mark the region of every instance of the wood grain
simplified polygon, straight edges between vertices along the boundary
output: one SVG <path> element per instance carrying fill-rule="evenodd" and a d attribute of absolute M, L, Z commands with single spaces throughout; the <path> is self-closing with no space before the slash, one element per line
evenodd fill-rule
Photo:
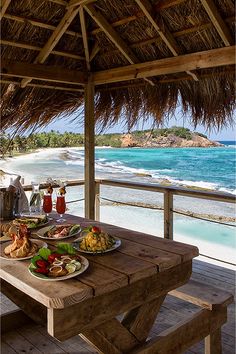
<path fill-rule="evenodd" d="M 213 310 L 219 307 L 226 306 L 233 302 L 233 295 L 225 291 L 220 290 L 216 288 L 203 283 L 198 282 L 194 280 L 190 280 L 189 282 L 179 288 L 172 290 L 169 294 L 181 299 L 211 310 Z"/>
<path fill-rule="evenodd" d="M 129 284 L 136 281 L 157 273 L 157 266 L 146 261 L 133 257 L 129 255 L 119 253 L 115 251 L 116 252 L 110 252 L 102 255 L 98 255 L 90 256 L 86 255 L 89 260 L 99 264 L 107 268 L 112 270 L 117 271 L 127 276 Z"/>
<path fill-rule="evenodd" d="M 108 293 L 88 299 L 77 304 L 68 307 L 64 309 L 58 309 L 48 308 L 48 332 L 56 338 L 62 341 L 71 337 L 79 333 L 95 327 L 109 320 L 122 313 L 137 307 L 158 297 L 166 294 L 167 291 L 172 289 L 179 285 L 186 283 L 191 274 L 191 262 L 179 265 L 165 271 L 139 280 L 129 285 Z"/>
<path fill-rule="evenodd" d="M 130 354 L 151 354 L 156 353 L 160 354 L 173 353 L 178 354 L 182 353 L 191 346 L 208 335 L 211 330 L 213 331 L 222 326 L 226 322 L 227 318 L 226 308 L 223 312 L 219 311 L 216 313 L 208 310 L 202 309 L 197 313 L 191 316 L 187 319 L 172 327 L 163 332 L 155 339 L 147 341 L 141 348 L 130 352 Z"/>
<path fill-rule="evenodd" d="M 144 260 L 157 265 L 159 272 L 172 267 L 176 265 L 181 263 L 181 257 L 178 255 L 157 249 L 158 248 L 153 248 L 149 246 L 139 244 L 135 242 L 129 241 L 125 239 L 122 239 L 122 243 L 120 248 L 119 248 L 118 252 L 133 256 L 142 260 Z"/>
<path fill-rule="evenodd" d="M 59 282 L 53 282 L 49 284 L 47 281 L 40 281 L 32 276 L 27 269 L 29 262 L 23 261 L 10 261 L 1 259 L 1 266 L 0 275 L 2 279 L 11 284 L 17 289 L 28 295 L 40 303 L 48 307 L 62 308 L 78 302 L 93 296 L 93 289 L 85 284 L 79 282 L 78 280 L 70 279 L 64 282 L 62 287 Z"/>
<path fill-rule="evenodd" d="M 85 217 L 93 219 L 95 218 L 95 166 L 94 168 L 95 160 L 95 136 L 94 129 L 95 131 L 94 108 L 94 84 L 92 81 L 90 76 L 87 83 L 85 87 L 85 114 L 84 133 L 85 141 L 84 145 L 85 153 L 85 163 L 84 167 L 85 185 L 84 194 L 85 192 Z"/>
<path fill-rule="evenodd" d="M 164 295 L 144 304 L 139 307 L 127 312 L 122 322 L 125 328 L 129 329 L 130 332 L 141 342 L 146 340 L 156 318 L 162 304 L 166 296 Z"/>
<path fill-rule="evenodd" d="M 133 64 L 113 69 L 100 71 L 93 74 L 95 85 L 98 85 L 143 78 L 147 77 L 171 74 L 187 71 L 210 68 L 228 65 L 235 65 L 235 45 L 223 48 L 215 49 L 183 55 L 176 57 L 157 60 L 139 64 Z"/>

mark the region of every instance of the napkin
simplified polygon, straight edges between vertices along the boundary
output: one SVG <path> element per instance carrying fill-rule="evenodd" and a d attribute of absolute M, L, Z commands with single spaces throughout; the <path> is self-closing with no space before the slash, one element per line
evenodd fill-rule
<path fill-rule="evenodd" d="M 18 200 L 17 207 L 15 211 L 16 212 L 19 214 L 20 214 L 23 212 L 29 212 L 29 203 L 26 195 L 22 185 L 20 181 L 21 177 L 22 176 L 17 176 L 10 184 L 10 186 L 14 187 L 16 191 Z"/>

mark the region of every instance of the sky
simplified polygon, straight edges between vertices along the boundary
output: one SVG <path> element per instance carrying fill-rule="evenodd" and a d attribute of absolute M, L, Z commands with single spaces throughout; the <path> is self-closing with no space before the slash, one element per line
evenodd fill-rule
<path fill-rule="evenodd" d="M 39 131 L 47 131 L 54 130 L 58 131 L 62 133 L 66 131 L 68 132 L 83 133 L 83 128 L 81 124 L 75 119 L 72 123 L 71 121 L 76 117 L 72 115 L 66 118 L 58 119 L 53 122 L 46 127 Z M 199 132 L 207 135 L 209 139 L 219 141 L 231 141 L 236 140 L 236 134 L 235 127 L 230 127 L 221 129 L 218 133 L 216 130 L 207 131 L 203 126 L 198 126 L 195 130 Z M 182 118 L 180 112 L 176 112 L 176 117 L 171 119 L 168 123 L 165 123 L 163 127 L 182 126 L 188 128 L 192 131 L 194 131 L 193 126 L 188 122 Z M 123 122 L 109 129 L 107 129 L 102 133 L 127 133 L 127 127 L 124 127 Z M 133 130 L 141 130 L 148 129 L 152 127 L 151 121 L 145 124 L 139 123 Z"/>

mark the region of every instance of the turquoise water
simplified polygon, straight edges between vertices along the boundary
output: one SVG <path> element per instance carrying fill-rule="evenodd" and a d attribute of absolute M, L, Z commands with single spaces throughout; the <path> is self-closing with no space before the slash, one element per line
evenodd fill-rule
<path fill-rule="evenodd" d="M 177 185 L 197 186 L 214 190 L 229 192 L 235 194 L 235 157 L 236 147 L 235 142 L 228 142 L 228 146 L 213 148 L 154 148 L 150 149 L 138 148 L 122 148 L 118 149 L 104 148 L 97 148 L 95 153 L 96 159 L 95 167 L 97 178 L 104 177 L 125 179 L 138 178 L 143 182 L 150 183 L 158 183 L 160 179 L 168 180 Z M 38 176 L 39 182 L 42 182 L 48 177 L 68 179 L 83 178 L 84 166 L 84 151 L 77 148 L 64 148 L 66 149 L 46 150 L 33 154 L 20 157 L 3 163 L 5 169 L 24 175 L 29 175 L 34 176 L 36 171 Z"/>
<path fill-rule="evenodd" d="M 111 165 L 119 171 L 125 171 L 150 174 L 154 178 L 165 178 L 177 183 L 197 185 L 200 187 L 207 187 L 220 190 L 227 190 L 231 192 L 235 191 L 235 147 L 230 146 L 223 148 L 176 148 L 154 149 L 136 149 L 132 148 L 126 149 L 111 149 L 97 150 L 96 156 L 100 161 L 100 165 Z"/>
<path fill-rule="evenodd" d="M 235 142 L 229 142 L 227 146 L 219 148 L 168 148 L 150 149 L 132 148 L 122 149 L 100 148 L 96 149 L 96 177 L 151 183 L 157 183 L 162 179 L 167 179 L 177 185 L 191 185 L 235 193 Z M 22 175 L 27 183 L 34 180 L 42 183 L 49 177 L 62 180 L 75 179 L 83 179 L 84 163 L 84 150 L 76 148 L 65 148 L 63 149 L 50 149 L 0 162 L 0 169 Z M 234 250 L 236 237 L 235 228 L 193 219 L 174 214 L 174 239 L 197 245 L 201 253 L 226 260 L 234 263 L 235 255 Z M 111 223 L 145 232 L 159 236 L 163 236 L 163 213 L 154 210 L 124 206 L 117 206 L 107 205 L 103 203 L 101 209 L 101 221 Z M 233 216 L 235 211 L 234 206 L 229 204 L 187 198 L 175 197 L 174 206 L 179 209 L 191 210 L 197 213 Z M 163 196 L 158 193 L 154 193 L 102 186 L 101 191 L 103 197 L 124 202 L 139 202 L 157 205 L 163 205 Z M 67 201 L 83 198 L 82 187 L 67 188 Z M 83 202 L 72 204 L 68 204 L 70 213 L 83 216 Z"/>

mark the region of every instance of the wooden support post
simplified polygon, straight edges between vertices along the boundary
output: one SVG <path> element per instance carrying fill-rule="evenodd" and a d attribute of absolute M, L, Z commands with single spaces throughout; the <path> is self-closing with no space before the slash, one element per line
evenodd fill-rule
<path fill-rule="evenodd" d="M 173 239 L 173 195 L 168 189 L 164 194 L 164 237 L 168 239 Z"/>
<path fill-rule="evenodd" d="M 94 136 L 95 132 L 94 111 L 94 84 L 90 77 L 88 82 L 85 86 L 85 168 L 84 172 L 85 176 L 85 218 L 95 219 L 95 172 L 94 163 L 95 157 L 94 140 L 95 140 Z"/>
<path fill-rule="evenodd" d="M 222 353 L 221 336 L 221 328 L 218 328 L 218 329 L 208 335 L 205 339 L 205 354 L 220 354 Z"/>
<path fill-rule="evenodd" d="M 95 219 L 96 221 L 100 221 L 100 184 L 99 182 L 95 182 Z"/>

